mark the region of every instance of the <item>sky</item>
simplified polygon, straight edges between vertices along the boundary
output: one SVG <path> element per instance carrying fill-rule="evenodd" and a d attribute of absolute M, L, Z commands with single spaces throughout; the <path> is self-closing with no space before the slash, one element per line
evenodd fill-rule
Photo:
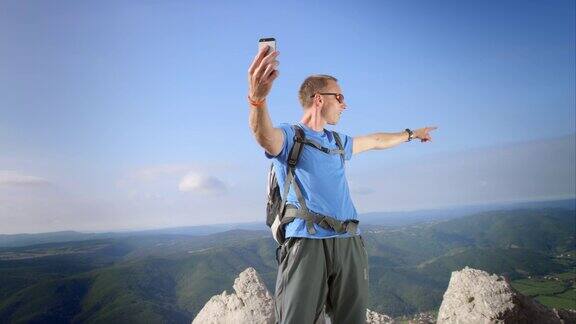
<path fill-rule="evenodd" d="M 429 143 L 414 141 L 390 149 L 357 154 L 347 164 L 347 176 L 358 213 L 425 209 L 497 202 L 559 199 L 576 197 L 575 1 L 569 0 L 547 1 L 248 1 L 28 1 L 6 0 L 0 2 L 0 234 L 31 233 L 65 230 L 92 231 L 128 230 L 264 220 L 266 175 L 270 162 L 252 137 L 248 124 L 247 70 L 257 50 L 259 37 L 275 37 L 280 55 L 279 75 L 267 100 L 274 124 L 299 122 L 302 111 L 296 95 L 301 82 L 310 74 L 322 73 L 336 76 L 349 104 L 338 125 L 326 127 L 353 136 L 437 126 Z"/>

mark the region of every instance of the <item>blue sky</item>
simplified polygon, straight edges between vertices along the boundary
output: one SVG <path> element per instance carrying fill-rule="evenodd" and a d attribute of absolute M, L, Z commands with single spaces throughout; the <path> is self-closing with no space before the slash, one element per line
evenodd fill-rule
<path fill-rule="evenodd" d="M 280 73 L 268 101 L 274 123 L 297 121 L 301 113 L 297 98 L 298 85 L 310 74 L 327 73 L 337 77 L 350 106 L 335 129 L 353 136 L 376 132 L 396 132 L 408 127 L 438 126 L 431 143 L 410 142 L 392 149 L 358 155 L 347 166 L 355 205 L 360 212 L 415 209 L 497 201 L 545 199 L 575 196 L 574 134 L 576 130 L 575 83 L 575 1 L 369 1 L 359 2 L 297 1 L 278 3 L 259 1 L 6 1 L 0 3 L 0 209 L 1 233 L 36 232 L 65 229 L 94 230 L 146 228 L 258 220 L 263 218 L 265 174 L 269 163 L 251 137 L 248 126 L 247 87 L 246 73 L 261 37 L 276 37 L 280 54 Z M 531 186 L 518 179 L 531 179 Z"/>

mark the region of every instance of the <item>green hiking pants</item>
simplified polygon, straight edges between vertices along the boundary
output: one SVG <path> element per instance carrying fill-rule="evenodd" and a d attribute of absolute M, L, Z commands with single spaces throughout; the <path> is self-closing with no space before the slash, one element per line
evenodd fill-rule
<path fill-rule="evenodd" d="M 279 266 L 276 284 L 275 301 L 276 323 L 311 324 L 315 323 L 323 312 L 324 305 L 333 324 L 353 324 L 366 322 L 366 311 L 368 300 L 368 259 L 363 240 L 359 235 L 348 238 L 312 239 L 304 238 L 289 238 L 279 249 L 277 255 Z"/>

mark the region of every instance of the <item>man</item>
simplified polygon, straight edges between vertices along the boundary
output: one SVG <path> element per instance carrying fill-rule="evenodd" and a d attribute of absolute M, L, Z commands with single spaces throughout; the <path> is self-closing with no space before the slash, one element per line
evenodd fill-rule
<path fill-rule="evenodd" d="M 307 223 L 306 219 L 296 218 L 285 226 L 286 241 L 281 245 L 275 297 L 276 319 L 278 323 L 313 323 L 318 320 L 324 307 L 334 323 L 365 323 L 365 316 L 368 300 L 368 258 L 360 232 L 355 226 L 348 226 L 327 228 L 316 223 Z M 326 152 L 340 152 L 338 144 L 339 140 L 343 150 L 344 159 L 349 160 L 351 156 L 368 150 L 389 148 L 416 138 L 424 142 L 432 140 L 429 133 L 437 127 L 429 127 L 398 133 L 377 133 L 353 138 L 343 135 L 338 136 L 324 129 L 325 124 L 336 125 L 340 119 L 341 113 L 347 108 L 342 91 L 335 78 L 327 75 L 315 75 L 307 78 L 300 88 L 299 97 L 304 113 L 298 126 L 303 129 L 305 137 L 325 148 L 321 151 L 305 144 L 295 171 L 295 180 L 288 194 L 287 203 L 299 211 L 303 206 L 316 215 L 329 218 L 339 224 L 348 225 L 358 217 L 351 199 L 344 171 L 344 162 L 339 154 L 330 154 Z M 262 48 L 255 57 L 248 71 L 249 84 L 250 126 L 256 140 L 276 166 L 278 182 L 281 189 L 286 179 L 287 159 L 290 149 L 293 145 L 295 132 L 291 124 L 283 124 L 277 128 L 273 127 L 265 102 L 274 81 L 278 76 L 278 51 L 267 53 L 268 48 Z M 300 193 L 295 192 L 296 185 Z"/>

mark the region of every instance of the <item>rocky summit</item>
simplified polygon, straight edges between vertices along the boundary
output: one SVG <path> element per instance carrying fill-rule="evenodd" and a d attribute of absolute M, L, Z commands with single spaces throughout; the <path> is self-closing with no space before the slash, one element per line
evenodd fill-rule
<path fill-rule="evenodd" d="M 473 323 L 576 323 L 576 311 L 550 309 L 530 298 L 519 293 L 512 287 L 507 279 L 501 276 L 488 274 L 487 272 L 466 267 L 462 270 L 453 272 L 438 314 L 437 323 L 456 323 L 460 324 Z M 197 324 L 252 323 L 274 323 L 274 300 L 256 270 L 252 268 L 246 268 L 235 281 L 233 286 L 235 293 L 229 294 L 225 291 L 220 295 L 213 296 L 196 316 L 192 323 Z M 394 318 L 367 309 L 366 316 L 366 323 L 374 324 L 395 323 Z M 331 324 L 330 318 L 324 314 L 315 324 Z M 431 323 L 428 319 L 408 322 L 421 323 Z"/>
<path fill-rule="evenodd" d="M 462 270 L 453 272 L 447 289 L 444 295 L 437 319 L 437 323 L 441 324 L 456 323 L 461 324 L 474 323 L 576 323 L 576 313 L 572 311 L 550 309 L 529 297 L 523 295 L 516 291 L 505 277 L 489 274 L 483 271 L 466 267 Z"/>
<path fill-rule="evenodd" d="M 273 298 L 255 269 L 249 267 L 236 278 L 233 287 L 235 293 L 229 294 L 225 291 L 220 295 L 213 296 L 202 309 L 193 321 L 192 324 L 225 323 L 274 323 L 274 303 Z"/>

